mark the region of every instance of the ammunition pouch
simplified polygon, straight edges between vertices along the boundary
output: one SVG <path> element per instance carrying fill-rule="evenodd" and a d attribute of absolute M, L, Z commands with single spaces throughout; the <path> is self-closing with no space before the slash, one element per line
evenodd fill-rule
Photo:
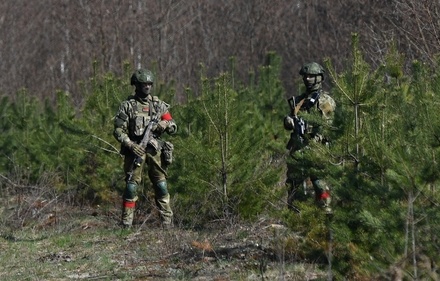
<path fill-rule="evenodd" d="M 173 159 L 173 153 L 174 147 L 172 143 L 167 141 L 164 141 L 162 146 L 161 153 L 161 159 L 162 163 L 166 165 L 170 165 L 172 163 Z"/>
<path fill-rule="evenodd" d="M 153 138 L 150 139 L 148 143 L 148 146 L 152 147 L 156 151 L 160 150 L 161 144 L 160 145 L 159 140 L 153 137 Z"/>

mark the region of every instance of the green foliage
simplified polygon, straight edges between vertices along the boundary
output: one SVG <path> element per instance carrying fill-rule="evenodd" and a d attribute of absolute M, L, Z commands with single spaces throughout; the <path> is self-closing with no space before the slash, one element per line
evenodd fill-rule
<path fill-rule="evenodd" d="M 260 78 L 258 83 L 254 85 L 237 87 L 233 73 L 224 73 L 213 79 L 202 76 L 201 94 L 197 97 L 190 97 L 187 104 L 173 108 L 173 116 L 181 124 L 179 137 L 175 141 L 177 159 L 171 172 L 171 181 L 184 206 L 192 206 L 191 210 L 185 209 L 186 218 L 198 224 L 231 215 L 240 215 L 244 217 L 252 217 L 266 209 L 267 201 L 273 194 L 273 189 L 280 177 L 280 169 L 273 165 L 274 159 L 281 157 L 281 151 L 276 140 L 280 125 L 283 91 L 278 77 L 280 64 L 276 57 L 271 54 L 275 62 L 260 69 Z"/>
<path fill-rule="evenodd" d="M 2 157 L 3 167 L 10 173 L 16 170 L 27 170 L 30 177 L 29 180 L 34 182 L 38 179 L 38 175 L 44 171 L 57 170 L 63 167 L 63 163 L 59 159 L 70 154 L 64 148 L 69 141 L 63 130 L 58 125 L 65 120 L 70 120 L 74 118 L 73 109 L 69 103 L 65 102 L 67 98 L 65 95 L 59 94 L 60 103 L 58 112 L 47 106 L 43 106 L 43 104 L 29 95 L 24 89 L 17 94 L 17 100 L 13 103 L 4 100 L 4 106 L 2 115 L 2 124 L 4 140 L 1 145 L 3 154 L 7 157 Z"/>
<path fill-rule="evenodd" d="M 416 261 L 422 257 L 438 265 L 439 202 L 440 112 L 440 70 L 414 60 L 410 74 L 405 74 L 402 55 L 392 45 L 384 64 L 374 69 L 364 60 L 358 44 L 358 36 L 353 35 L 353 53 L 346 70 L 336 74 L 330 61 L 325 62 L 334 84 L 332 94 L 338 104 L 330 148 L 312 147 L 310 161 L 328 164 L 315 173 L 325 174 L 331 186 L 335 215 L 330 226 L 311 200 L 301 203 L 301 215 L 279 208 L 284 198 L 277 186 L 281 185 L 285 168 L 284 149 L 288 136 L 282 126 L 282 119 L 288 111 L 284 90 L 279 79 L 281 59 L 271 52 L 267 56 L 267 64 L 250 73 L 248 82 L 237 81 L 233 58 L 230 70 L 213 78 L 207 77 L 202 67 L 199 93 L 187 89 L 187 103 L 178 105 L 172 84 L 158 80 L 154 88 L 155 94 L 172 105 L 171 111 L 179 127 L 178 135 L 170 137 L 175 146 L 175 161 L 168 172 L 175 216 L 187 226 L 202 225 L 219 219 L 252 218 L 268 212 L 285 223 L 294 234 L 286 243 L 285 249 L 325 264 L 330 246 L 328 242 L 329 226 L 333 232 L 333 270 L 336 277 L 356 280 L 382 274 L 391 266 L 403 265 L 407 275 L 421 278 L 430 274 L 428 268 L 419 269 Z M 5 97 L 0 100 L 0 126 L 2 130 L 0 168 L 1 179 L 18 185 L 27 186 L 38 181 L 42 174 L 53 173 L 51 190 L 75 192 L 76 202 L 97 202 L 109 199 L 111 193 L 123 191 L 122 159 L 119 153 L 119 146 L 112 136 L 114 115 L 119 105 L 133 90 L 129 84 L 130 66 L 126 63 L 122 77 L 95 72 L 89 81 L 80 82 L 85 101 L 80 111 L 75 108 L 69 94 L 59 91 L 55 102 L 36 100 L 24 89 L 18 91 L 14 102 Z"/>
<path fill-rule="evenodd" d="M 3 98 L 2 121 L 3 134 L 8 142 L 1 143 L 2 151 L 6 157 L 2 157 L 4 172 L 11 173 L 15 170 L 27 170 L 29 175 L 29 182 L 36 182 L 43 171 L 52 171 L 60 176 L 58 190 L 71 189 L 76 191 L 76 201 L 91 200 L 100 200 L 106 197 L 110 190 L 109 185 L 114 184 L 121 176 L 118 160 L 119 156 L 118 148 L 113 145 L 115 142 L 112 136 L 113 123 L 112 118 L 116 111 L 122 96 L 128 96 L 130 92 L 128 83 L 120 79 L 116 79 L 110 73 L 101 77 L 97 75 L 91 79 L 91 84 L 83 84 L 84 94 L 88 97 L 85 105 L 81 112 L 77 113 L 67 93 L 59 92 L 55 105 L 51 104 L 47 101 L 43 103 L 34 99 L 24 90 L 18 93 L 16 102 L 12 103 Z"/>
<path fill-rule="evenodd" d="M 356 34 L 353 39 L 353 55 L 351 68 L 340 74 L 336 74 L 328 63 L 331 75 L 336 85 L 334 93 L 341 104 L 339 118 L 337 140 L 335 146 L 334 163 L 341 163 L 341 169 L 335 169 L 333 174 L 335 186 L 334 193 L 337 206 L 337 215 L 334 222 L 335 239 L 347 248 L 340 246 L 335 255 L 337 270 L 345 276 L 371 276 L 371 272 L 385 271 L 390 264 L 399 264 L 402 257 L 410 264 L 417 253 L 425 252 L 427 240 L 421 237 L 432 236 L 434 228 L 423 210 L 430 212 L 433 206 L 439 202 L 437 165 L 438 143 L 434 134 L 439 129 L 438 96 L 434 94 L 434 89 L 438 87 L 438 82 L 427 78 L 435 75 L 424 65 L 416 61 L 413 65 L 411 76 L 403 76 L 403 60 L 400 54 L 392 47 L 384 65 L 374 70 L 363 60 L 358 45 L 358 39 Z M 413 269 L 407 268 L 415 274 L 417 265 L 412 264 Z M 435 256 L 431 254 L 430 259 L 437 260 Z"/>

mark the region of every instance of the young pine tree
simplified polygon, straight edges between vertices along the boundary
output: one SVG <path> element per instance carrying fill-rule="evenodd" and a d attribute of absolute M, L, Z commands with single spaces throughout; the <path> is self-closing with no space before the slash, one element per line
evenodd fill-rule
<path fill-rule="evenodd" d="M 276 148 L 274 136 L 276 131 L 275 126 L 280 126 L 281 114 L 273 103 L 274 99 L 284 103 L 284 99 L 279 80 L 275 79 L 274 73 L 279 71 L 279 65 L 270 65 L 262 74 L 261 82 L 267 85 L 238 86 L 233 73 L 223 73 L 212 80 L 202 75 L 201 92 L 199 96 L 189 98 L 187 104 L 175 108 L 174 117 L 181 125 L 179 138 L 175 140 L 176 162 L 172 169 L 170 181 L 176 189 L 177 199 L 185 210 L 186 220 L 199 224 L 215 219 L 224 219 L 233 216 L 251 217 L 266 210 L 268 197 L 273 196 L 273 188 L 280 178 L 280 169 L 272 164 Z"/>

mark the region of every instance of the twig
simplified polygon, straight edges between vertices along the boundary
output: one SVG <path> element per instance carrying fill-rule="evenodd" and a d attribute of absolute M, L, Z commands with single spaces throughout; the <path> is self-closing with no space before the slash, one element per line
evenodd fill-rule
<path fill-rule="evenodd" d="M 111 152 L 115 153 L 119 153 L 119 149 L 110 143 L 103 139 L 95 135 L 92 135 L 92 137 L 98 139 L 98 140 L 103 142 L 109 146 L 112 147 L 114 151 L 111 151 L 107 149 L 103 148 L 101 148 L 101 149 Z"/>

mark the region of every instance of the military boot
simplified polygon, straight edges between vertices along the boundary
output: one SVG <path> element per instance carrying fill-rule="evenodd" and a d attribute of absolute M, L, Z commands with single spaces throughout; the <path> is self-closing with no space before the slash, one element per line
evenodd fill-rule
<path fill-rule="evenodd" d="M 126 187 L 124 191 L 123 198 L 122 223 L 121 221 L 121 223 L 124 228 L 130 228 L 132 225 L 134 216 L 135 206 L 136 202 L 138 198 L 136 194 L 137 188 L 137 184 L 134 182 L 127 182 Z"/>
<path fill-rule="evenodd" d="M 321 193 L 318 199 L 318 203 L 322 208 L 323 209 L 325 214 L 329 215 L 333 214 L 333 212 L 331 208 L 331 197 L 329 192 L 327 191 L 325 191 Z"/>
<path fill-rule="evenodd" d="M 162 224 L 165 228 L 171 228 L 173 224 L 172 217 L 173 219 L 173 214 L 172 210 L 170 206 L 170 196 L 167 189 L 167 185 L 166 181 L 159 181 L 156 186 L 155 193 L 155 197 L 156 204 L 159 210 L 160 215 Z"/>
<path fill-rule="evenodd" d="M 122 219 L 121 224 L 123 228 L 131 228 L 133 222 L 135 207 L 135 201 L 131 201 L 125 200 L 123 202 Z"/>
<path fill-rule="evenodd" d="M 170 206 L 170 195 L 168 194 L 164 196 L 156 199 L 156 203 L 158 207 L 162 224 L 165 228 L 171 228 L 173 224 L 173 213 Z"/>
<path fill-rule="evenodd" d="M 315 198 L 318 205 L 323 209 L 326 214 L 332 214 L 332 211 L 330 203 L 331 203 L 330 189 L 326 182 L 322 180 L 317 179 L 313 181 L 313 185 L 315 189 Z"/>

